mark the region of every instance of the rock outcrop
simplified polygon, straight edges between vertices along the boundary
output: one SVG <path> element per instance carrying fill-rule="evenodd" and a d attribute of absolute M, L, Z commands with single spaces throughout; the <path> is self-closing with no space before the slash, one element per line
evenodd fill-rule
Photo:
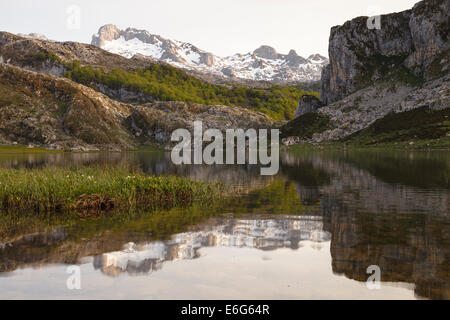
<path fill-rule="evenodd" d="M 0 137 L 9 144 L 19 143 L 24 145 L 41 146 L 51 149 L 82 151 L 93 150 L 121 150 L 136 147 L 132 134 L 123 129 L 122 122 L 129 116 L 132 106 L 115 101 L 92 89 L 73 82 L 67 79 L 33 72 L 9 65 L 0 63 Z"/>
<path fill-rule="evenodd" d="M 101 47 L 107 43 L 108 41 L 112 41 L 117 39 L 121 37 L 121 33 L 120 29 L 116 27 L 117 26 L 111 24 L 108 24 L 99 29 L 99 32 L 95 35 L 93 35 L 91 44 L 96 46 Z"/>
<path fill-rule="evenodd" d="M 430 112 L 444 109 L 450 107 L 450 42 L 448 38 L 450 15 L 450 0 L 426 0 L 418 3 L 410 10 L 381 16 L 381 29 L 369 29 L 367 17 L 360 17 L 347 22 L 343 25 L 332 28 L 330 38 L 329 48 L 330 64 L 323 69 L 320 98 L 324 106 L 316 102 L 316 107 L 300 101 L 296 114 L 296 119 L 282 128 L 286 134 L 301 133 L 301 140 L 313 143 L 344 139 L 371 126 L 376 121 L 392 113 L 399 113 L 419 108 L 427 108 Z M 447 134 L 441 133 L 428 136 L 440 136 L 432 139 L 446 138 Z M 312 111 L 317 111 L 317 116 L 304 115 Z M 402 139 L 409 139 L 404 135 Z"/>
<path fill-rule="evenodd" d="M 315 112 L 319 110 L 320 108 L 324 106 L 322 102 L 319 99 L 312 95 L 305 95 L 300 98 L 300 100 L 298 106 L 295 112 L 295 116 L 294 117 L 296 118 L 301 117 L 300 116 L 311 112 Z"/>
<path fill-rule="evenodd" d="M 134 149 L 139 146 L 158 143 L 164 146 L 170 145 L 171 132 L 182 127 L 193 130 L 193 121 L 204 120 L 204 128 L 216 128 L 223 131 L 233 128 L 271 128 L 274 122 L 264 114 L 239 107 L 218 106 L 179 102 L 154 102 L 141 105 L 133 105 L 117 101 L 93 89 L 74 82 L 68 79 L 22 69 L 8 64 L 0 63 L 0 142 L 7 144 L 20 144 L 44 147 L 51 149 L 80 151 L 97 150 L 121 150 Z"/>
<path fill-rule="evenodd" d="M 450 46 L 450 41 L 448 40 L 450 1 L 446 0 L 425 0 L 416 4 L 413 9 L 398 13 L 390 14 L 381 16 L 381 29 L 368 29 L 367 24 L 367 17 L 360 17 L 347 22 L 343 25 L 332 28 L 330 37 L 329 50 L 330 65 L 323 69 L 321 99 L 326 104 L 335 102 L 350 94 L 379 80 L 395 69 L 405 68 L 407 72 L 411 72 L 418 76 L 429 80 L 441 75 L 441 71 L 447 70 L 450 62 L 448 57 Z"/>
<path fill-rule="evenodd" d="M 41 40 L 49 40 L 46 36 L 41 34 L 35 33 L 23 34 L 19 33 L 18 36 L 26 38 L 29 38 Z"/>
<path fill-rule="evenodd" d="M 208 106 L 194 103 L 176 102 L 155 102 L 153 103 L 145 104 L 135 107 L 126 122 L 129 129 L 143 144 L 154 141 L 166 145 L 170 144 L 171 133 L 176 129 L 183 128 L 193 132 L 193 125 L 194 121 L 203 121 L 203 131 L 212 128 L 217 129 L 225 133 L 226 130 L 232 128 L 252 128 L 257 129 L 268 128 L 273 125 L 273 121 L 264 114 L 237 107 L 233 108 L 218 105 L 212 106 Z"/>

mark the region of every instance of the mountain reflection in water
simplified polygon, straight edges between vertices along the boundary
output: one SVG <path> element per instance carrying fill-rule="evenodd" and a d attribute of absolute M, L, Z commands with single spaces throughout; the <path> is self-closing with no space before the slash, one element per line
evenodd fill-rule
<path fill-rule="evenodd" d="M 221 181 L 232 188 L 239 188 L 241 197 L 228 199 L 220 208 L 173 210 L 167 213 L 141 215 L 126 221 L 109 217 L 68 226 L 32 227 L 34 222 L 20 230 L 5 217 L 0 217 L 0 288 L 16 278 L 14 270 L 65 264 L 80 264 L 88 258 L 99 277 L 106 275 L 110 278 L 158 274 L 157 270 L 166 270 L 166 263 L 178 261 L 196 261 L 201 265 L 210 249 L 231 248 L 248 253 L 247 249 L 265 252 L 291 252 L 292 260 L 303 265 L 309 264 L 310 255 L 299 262 L 293 256 L 304 251 L 304 245 L 330 248 L 328 264 L 335 275 L 365 283 L 368 277 L 367 266 L 378 265 L 381 269 L 381 280 L 385 283 L 411 284 L 417 298 L 450 299 L 450 158 L 447 152 L 339 152 L 282 153 L 280 174 L 275 177 L 261 177 L 257 166 L 173 166 L 165 153 L 72 154 L 4 156 L 0 158 L 0 165 L 13 167 L 74 166 L 100 164 L 129 165 L 138 167 L 150 174 L 174 174 L 205 181 Z M 321 282 L 322 290 L 327 291 L 327 284 Z M 241 258 L 242 267 L 245 271 L 245 262 Z M 294 263 L 287 259 L 284 264 Z"/>
<path fill-rule="evenodd" d="M 163 262 L 167 261 L 200 258 L 199 250 L 205 247 L 220 247 L 251 248 L 263 250 L 273 250 L 284 248 L 298 249 L 301 245 L 301 241 L 325 242 L 330 240 L 330 234 L 323 231 L 323 224 L 320 217 L 302 217 L 279 217 L 275 220 L 248 220 L 226 219 L 216 219 L 203 226 L 201 230 L 175 235 L 171 241 L 140 244 L 129 243 L 123 251 L 107 253 L 94 257 L 94 265 L 96 269 L 100 269 L 106 274 L 115 276 L 123 272 L 131 274 L 147 273 L 161 269 Z"/>

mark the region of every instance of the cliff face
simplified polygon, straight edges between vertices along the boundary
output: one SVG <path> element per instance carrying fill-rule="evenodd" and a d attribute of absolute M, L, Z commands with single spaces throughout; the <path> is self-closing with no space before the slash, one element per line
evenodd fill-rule
<path fill-rule="evenodd" d="M 402 70 L 423 78 L 429 80 L 437 77 L 447 70 L 449 65 L 448 54 L 450 47 L 448 39 L 448 27 L 450 7 L 450 0 L 426 0 L 418 3 L 411 10 L 381 16 L 381 30 L 374 29 L 370 30 L 367 26 L 367 17 L 360 17 L 347 22 L 343 25 L 332 28 L 329 43 L 329 52 L 330 64 L 322 71 L 322 82 L 321 99 L 326 104 L 333 103 L 354 92 L 373 83 L 394 71 Z"/>
<path fill-rule="evenodd" d="M 315 97 L 316 96 L 308 95 L 303 95 L 300 100 L 294 116 L 296 119 L 300 116 L 311 112 L 315 112 L 320 109 L 323 105 L 320 100 Z"/>
<path fill-rule="evenodd" d="M 411 113 L 405 113 L 421 108 L 426 113 L 437 115 L 450 106 L 450 42 L 448 38 L 450 15 L 450 0 L 426 0 L 418 3 L 410 10 L 381 16 L 379 29 L 369 28 L 368 17 L 360 17 L 347 22 L 343 25 L 332 28 L 330 37 L 329 50 L 330 64 L 323 70 L 321 88 L 321 102 L 325 105 L 316 111 L 316 115 L 298 113 L 298 118 L 281 128 L 284 136 L 294 134 L 301 140 L 313 143 L 348 140 L 354 135 L 372 127 L 379 120 L 384 123 L 390 122 L 391 126 L 379 125 L 377 131 L 378 139 L 359 139 L 364 144 L 371 144 L 393 142 L 404 142 L 413 143 L 433 139 L 438 142 L 442 139 L 447 140 L 450 136 L 450 128 L 442 118 L 442 123 L 422 123 L 420 128 L 415 128 L 415 133 L 410 117 Z M 389 114 L 402 113 L 393 125 Z M 401 132 L 400 127 L 409 132 Z"/>

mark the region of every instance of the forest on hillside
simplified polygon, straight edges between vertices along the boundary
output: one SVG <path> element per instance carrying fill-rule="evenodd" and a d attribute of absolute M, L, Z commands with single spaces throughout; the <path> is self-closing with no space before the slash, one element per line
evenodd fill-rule
<path fill-rule="evenodd" d="M 317 92 L 305 90 L 299 85 L 290 85 L 286 86 L 274 85 L 268 88 L 253 88 L 240 85 L 219 85 L 207 83 L 188 74 L 184 71 L 168 65 L 154 64 L 148 67 L 129 71 L 116 68 L 108 72 L 102 67 L 83 66 L 77 61 L 66 64 L 67 71 L 66 76 L 79 83 L 89 86 L 95 86 L 95 84 L 103 84 L 113 89 L 125 88 L 131 91 L 147 94 L 156 100 L 165 101 L 178 101 L 193 102 L 208 105 L 215 105 L 242 106 L 265 114 L 276 120 L 288 120 L 292 119 L 300 97 L 305 94 L 311 94 L 318 96 Z"/>

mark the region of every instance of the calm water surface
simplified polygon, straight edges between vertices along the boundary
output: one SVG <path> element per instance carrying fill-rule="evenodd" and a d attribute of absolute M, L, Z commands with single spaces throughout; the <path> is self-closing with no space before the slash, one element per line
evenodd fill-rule
<path fill-rule="evenodd" d="M 133 214 L 115 215 L 73 223 L 65 222 L 63 218 L 0 215 L 0 299 L 79 299 L 83 298 L 128 299 L 444 299 L 450 299 L 450 157 L 448 152 L 351 152 L 332 152 L 282 153 L 280 173 L 274 177 L 261 177 L 259 168 L 252 166 L 173 166 L 167 154 L 159 153 L 26 154 L 0 154 L 0 166 L 34 168 L 52 166 L 73 167 L 98 164 L 129 165 L 155 175 L 175 174 L 203 181 L 221 181 L 241 194 L 206 209 L 200 205 L 189 208 L 149 214 Z M 369 290 L 366 286 L 367 268 L 373 265 L 379 266 L 381 271 L 381 290 Z M 81 290 L 68 290 L 66 284 L 68 278 L 67 267 L 73 265 L 81 266 Z"/>

